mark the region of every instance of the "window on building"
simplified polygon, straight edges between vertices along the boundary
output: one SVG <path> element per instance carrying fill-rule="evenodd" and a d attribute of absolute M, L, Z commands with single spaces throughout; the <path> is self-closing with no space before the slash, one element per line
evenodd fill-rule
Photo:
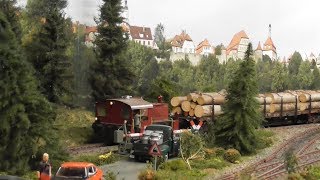
<path fill-rule="evenodd" d="M 143 45 L 145 45 L 145 41 L 143 41 Z"/>
<path fill-rule="evenodd" d="M 148 41 L 148 45 L 150 45 L 150 41 Z"/>

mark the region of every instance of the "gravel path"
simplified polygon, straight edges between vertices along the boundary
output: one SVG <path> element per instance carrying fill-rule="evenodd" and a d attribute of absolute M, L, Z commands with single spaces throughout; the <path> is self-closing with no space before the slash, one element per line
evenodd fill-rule
<path fill-rule="evenodd" d="M 99 167 L 103 170 L 103 171 L 105 174 L 110 171 L 116 174 L 117 180 L 137 180 L 138 174 L 139 172 L 143 170 L 147 167 L 147 163 L 141 162 L 136 162 L 132 160 L 126 160 L 128 159 L 124 160 L 123 160 L 116 162 L 115 163 Z"/>

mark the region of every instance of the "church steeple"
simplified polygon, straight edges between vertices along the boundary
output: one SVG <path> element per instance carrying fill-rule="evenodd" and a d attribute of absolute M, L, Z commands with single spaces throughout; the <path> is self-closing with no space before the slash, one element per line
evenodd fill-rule
<path fill-rule="evenodd" d="M 124 15 L 122 15 L 124 19 L 124 22 L 128 24 L 129 24 L 129 12 L 127 0 L 124 0 L 123 7 L 123 13 L 122 14 Z"/>

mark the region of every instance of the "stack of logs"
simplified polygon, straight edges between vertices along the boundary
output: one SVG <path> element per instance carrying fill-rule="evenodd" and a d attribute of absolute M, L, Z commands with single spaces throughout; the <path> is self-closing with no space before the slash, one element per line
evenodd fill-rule
<path fill-rule="evenodd" d="M 312 109 L 320 109 L 320 91 L 302 90 L 297 90 L 295 91 L 288 91 L 277 93 L 272 93 L 260 94 L 256 97 L 257 101 L 260 105 L 260 110 L 266 114 L 271 114 L 280 112 L 289 112 L 296 111 L 301 112 Z M 186 116 L 197 117 L 206 117 L 217 116 L 223 114 L 222 110 L 221 105 L 225 103 L 227 91 L 223 90 L 224 91 L 209 93 L 191 93 L 186 96 L 174 97 L 171 99 L 172 111 L 173 114 L 178 114 Z"/>

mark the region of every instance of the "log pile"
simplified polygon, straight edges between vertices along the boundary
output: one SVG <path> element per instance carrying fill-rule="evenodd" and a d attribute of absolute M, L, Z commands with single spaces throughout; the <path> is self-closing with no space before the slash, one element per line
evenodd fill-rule
<path fill-rule="evenodd" d="M 280 113 L 294 112 L 298 114 L 302 114 L 309 110 L 320 110 L 320 91 L 300 90 L 295 91 L 288 91 L 277 93 L 272 93 L 260 94 L 255 98 L 260 105 L 260 111 L 266 115 L 264 116 L 272 117 L 273 113 L 277 117 Z M 223 90 L 219 92 L 199 93 L 196 92 L 188 94 L 187 96 L 174 97 L 171 99 L 172 113 L 187 116 L 199 118 L 204 117 L 218 116 L 223 114 L 222 105 L 226 102 L 226 98 L 227 92 Z"/>

